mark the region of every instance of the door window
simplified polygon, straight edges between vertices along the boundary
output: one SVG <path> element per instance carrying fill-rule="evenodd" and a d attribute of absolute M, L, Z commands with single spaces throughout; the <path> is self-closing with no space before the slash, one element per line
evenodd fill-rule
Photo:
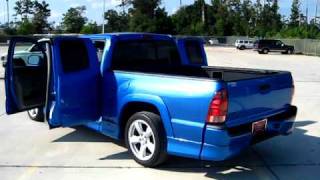
<path fill-rule="evenodd" d="M 276 45 L 277 47 L 281 47 L 283 43 L 280 41 L 276 41 Z"/>
<path fill-rule="evenodd" d="M 89 68 L 89 59 L 86 44 L 81 40 L 66 40 L 61 42 L 60 47 L 60 52 L 62 68 L 65 73 L 67 73 L 79 71 Z"/>

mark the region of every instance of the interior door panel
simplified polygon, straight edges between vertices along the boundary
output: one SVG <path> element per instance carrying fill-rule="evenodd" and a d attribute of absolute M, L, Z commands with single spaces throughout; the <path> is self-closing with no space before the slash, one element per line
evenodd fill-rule
<path fill-rule="evenodd" d="M 28 51 L 29 46 L 40 46 L 37 40 L 33 38 L 19 37 L 15 37 L 10 40 L 10 42 L 7 59 L 7 64 L 5 72 L 6 105 L 6 110 L 8 114 L 12 114 L 23 111 L 38 107 L 41 107 L 45 105 L 46 96 L 47 76 L 47 68 L 48 58 L 47 60 L 45 49 L 40 48 L 36 55 L 32 52 Z M 29 64 L 30 56 L 33 56 L 33 60 L 38 60 L 38 64 Z"/>

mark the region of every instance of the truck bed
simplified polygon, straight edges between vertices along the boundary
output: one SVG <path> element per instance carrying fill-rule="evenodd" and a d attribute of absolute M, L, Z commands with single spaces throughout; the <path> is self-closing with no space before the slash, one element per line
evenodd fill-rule
<path fill-rule="evenodd" d="M 227 68 L 223 67 L 205 66 L 201 67 L 185 66 L 175 66 L 177 67 L 165 68 L 157 68 L 150 72 L 169 74 L 170 75 L 176 75 L 192 77 L 197 77 L 213 79 L 218 80 L 222 80 L 226 82 L 231 82 L 235 81 L 253 79 L 267 77 L 271 75 L 279 74 L 285 72 L 278 71 L 262 70 L 238 68 Z"/>
<path fill-rule="evenodd" d="M 223 82 L 228 91 L 229 104 L 228 107 L 228 114 L 226 124 L 228 127 L 232 127 L 263 119 L 275 114 L 280 113 L 287 108 L 291 102 L 294 89 L 293 80 L 290 72 L 282 71 L 257 70 L 253 69 L 229 68 L 217 67 L 179 67 L 173 68 L 164 73 L 170 75 L 185 76 L 193 78 L 201 78 L 210 79 Z"/>

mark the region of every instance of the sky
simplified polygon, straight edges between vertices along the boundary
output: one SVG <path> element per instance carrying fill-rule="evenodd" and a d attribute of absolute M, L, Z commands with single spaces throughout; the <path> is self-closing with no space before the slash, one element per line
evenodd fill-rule
<path fill-rule="evenodd" d="M 45 0 L 48 2 L 51 9 L 51 16 L 48 21 L 59 23 L 62 18 L 62 14 L 66 12 L 68 8 L 83 5 L 87 7 L 86 15 L 90 21 L 95 21 L 98 23 L 102 23 L 103 5 L 103 0 Z M 304 14 L 308 3 L 309 11 L 309 20 L 315 16 L 315 7 L 317 0 L 301 0 L 301 9 Z M 170 14 L 174 13 L 180 6 L 180 0 L 162 0 L 162 6 L 166 8 L 167 12 Z M 288 17 L 290 15 L 290 11 L 292 0 L 279 0 L 280 12 L 284 15 Z M 6 0 L 0 0 L 0 23 L 6 22 L 6 3 L 5 5 Z M 112 9 L 121 10 L 118 6 L 121 1 L 119 0 L 106 0 L 106 10 Z M 13 8 L 16 0 L 9 0 L 10 12 L 10 21 L 15 19 L 11 15 L 14 13 Z M 187 5 L 192 4 L 195 0 L 182 0 L 182 5 Z M 320 0 L 319 1 L 319 10 L 320 12 Z M 208 3 L 212 0 L 206 0 Z"/>

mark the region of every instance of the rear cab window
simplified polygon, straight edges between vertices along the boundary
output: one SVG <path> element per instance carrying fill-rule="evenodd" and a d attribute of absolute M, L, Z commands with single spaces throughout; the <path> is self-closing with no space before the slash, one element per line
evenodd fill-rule
<path fill-rule="evenodd" d="M 177 66 L 181 64 L 181 62 L 178 50 L 174 41 L 162 40 L 122 40 L 117 43 L 113 52 L 112 63 L 112 70 L 123 70 L 145 72 L 161 72 L 173 66 Z"/>

